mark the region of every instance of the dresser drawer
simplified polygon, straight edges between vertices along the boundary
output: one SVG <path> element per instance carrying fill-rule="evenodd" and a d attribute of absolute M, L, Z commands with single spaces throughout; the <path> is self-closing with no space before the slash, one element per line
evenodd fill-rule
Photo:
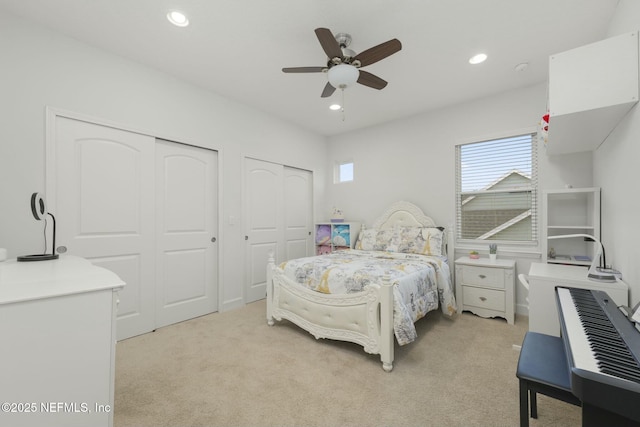
<path fill-rule="evenodd" d="M 500 290 L 481 288 L 470 286 L 462 286 L 464 306 L 472 306 L 498 311 L 505 311 L 505 292 Z"/>
<path fill-rule="evenodd" d="M 494 288 L 505 289 L 504 270 L 500 268 L 496 268 L 473 266 L 463 266 L 462 271 L 462 283 L 466 285 L 474 285 Z"/>

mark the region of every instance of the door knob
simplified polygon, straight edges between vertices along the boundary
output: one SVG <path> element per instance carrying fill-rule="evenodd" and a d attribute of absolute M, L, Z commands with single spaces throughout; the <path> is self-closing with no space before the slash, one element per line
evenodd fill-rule
<path fill-rule="evenodd" d="M 213 237 L 210 239 L 212 240 L 210 241 L 215 243 L 217 239 L 215 238 L 217 237 Z"/>

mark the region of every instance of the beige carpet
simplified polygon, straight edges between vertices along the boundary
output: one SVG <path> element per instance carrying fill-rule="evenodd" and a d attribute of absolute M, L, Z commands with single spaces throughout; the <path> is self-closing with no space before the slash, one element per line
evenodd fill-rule
<path fill-rule="evenodd" d="M 515 374 L 518 355 L 512 344 L 520 344 L 527 329 L 527 317 L 519 317 L 513 327 L 501 319 L 485 319 L 466 313 L 453 320 L 444 319 L 439 312 L 433 312 L 417 323 L 419 337 L 416 342 L 396 349 L 394 368 L 391 373 L 383 372 L 378 356 L 367 354 L 356 344 L 316 339 L 286 320 L 267 327 L 264 300 L 234 311 L 209 315 L 160 329 L 155 332 L 118 342 L 117 351 L 114 423 L 116 427 L 137 426 L 477 426 L 515 426 L 519 425 L 518 384 Z M 580 408 L 542 396 L 538 397 L 539 418 L 531 421 L 531 426 L 580 426 Z"/>

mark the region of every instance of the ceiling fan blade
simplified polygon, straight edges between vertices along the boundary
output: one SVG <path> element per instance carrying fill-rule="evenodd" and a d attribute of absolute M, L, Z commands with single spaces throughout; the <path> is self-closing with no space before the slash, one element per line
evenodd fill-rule
<path fill-rule="evenodd" d="M 327 69 L 327 67 L 291 67 L 287 68 L 282 68 L 283 73 L 308 73 L 321 72 Z"/>
<path fill-rule="evenodd" d="M 328 58 L 333 59 L 331 58 L 337 57 L 342 58 L 343 54 L 339 44 L 329 29 L 325 28 L 317 28 L 315 31 L 317 37 L 320 43 Z"/>
<path fill-rule="evenodd" d="M 322 98 L 325 98 L 330 96 L 335 92 L 335 88 L 328 82 L 327 82 L 321 95 Z"/>
<path fill-rule="evenodd" d="M 376 89 L 380 90 L 387 86 L 388 82 L 368 72 L 363 70 L 359 70 L 359 77 L 357 82 L 363 85 Z"/>
<path fill-rule="evenodd" d="M 364 51 L 357 55 L 354 59 L 360 61 L 361 67 L 369 65 L 379 61 L 401 50 L 402 46 L 400 41 L 397 39 L 393 39 L 386 42 L 373 47 Z"/>

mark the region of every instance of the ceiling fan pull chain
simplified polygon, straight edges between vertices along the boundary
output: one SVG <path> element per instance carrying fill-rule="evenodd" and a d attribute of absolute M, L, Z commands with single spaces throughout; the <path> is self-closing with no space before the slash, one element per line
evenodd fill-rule
<path fill-rule="evenodd" d="M 344 88 L 341 88 L 341 96 L 342 98 L 341 105 L 342 121 L 345 121 L 345 109 L 344 107 L 345 103 L 344 92 Z"/>

